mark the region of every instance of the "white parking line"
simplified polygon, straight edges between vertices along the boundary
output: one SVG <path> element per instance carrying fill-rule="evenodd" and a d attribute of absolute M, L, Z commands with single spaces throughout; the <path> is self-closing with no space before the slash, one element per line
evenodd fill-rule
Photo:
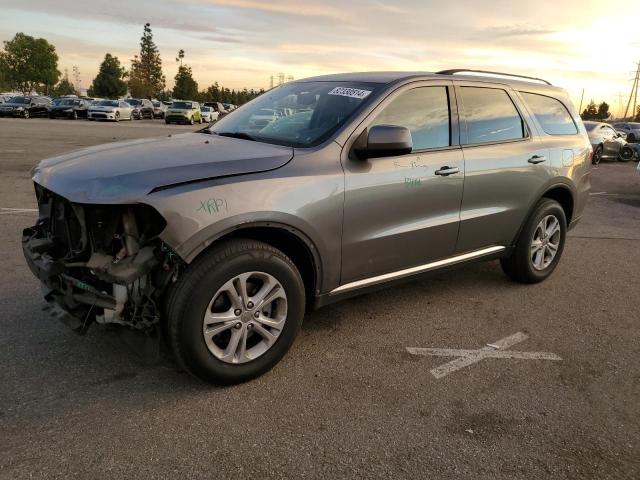
<path fill-rule="evenodd" d="M 479 362 L 484 359 L 489 358 L 523 359 L 534 360 L 547 360 L 558 361 L 563 359 L 554 353 L 544 352 L 531 352 L 511 351 L 507 349 L 516 344 L 522 342 L 528 338 L 523 332 L 518 332 L 514 334 L 492 343 L 480 349 L 475 350 L 463 349 L 433 348 L 428 348 L 406 347 L 409 353 L 414 355 L 460 357 L 447 363 L 433 369 L 429 371 L 434 377 L 438 379 L 463 368 Z"/>
<path fill-rule="evenodd" d="M 16 208 L 14 208 L 0 207 L 0 215 L 5 215 L 14 214 L 25 213 L 38 212 L 38 209 Z"/>

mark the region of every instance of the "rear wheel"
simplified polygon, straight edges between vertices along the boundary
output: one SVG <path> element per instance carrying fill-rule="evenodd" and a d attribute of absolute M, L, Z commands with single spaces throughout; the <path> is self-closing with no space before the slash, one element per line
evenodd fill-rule
<path fill-rule="evenodd" d="M 192 115 L 189 120 L 189 124 L 192 125 L 194 125 L 195 121 L 194 123 L 194 119 Z"/>
<path fill-rule="evenodd" d="M 221 244 L 195 261 L 173 287 L 167 303 L 168 330 L 171 346 L 181 366 L 198 378 L 216 384 L 234 384 L 257 377 L 272 368 L 286 353 L 297 335 L 304 315 L 305 295 L 304 286 L 298 270 L 289 258 L 280 251 L 264 243 L 252 240 L 236 239 Z"/>
<path fill-rule="evenodd" d="M 24 118 L 26 119 L 30 118 L 30 114 L 28 110 L 25 110 L 24 113 Z"/>
<path fill-rule="evenodd" d="M 74 111 L 71 117 L 73 120 L 77 120 L 78 119 L 78 115 L 77 111 Z"/>
<path fill-rule="evenodd" d="M 634 151 L 631 147 L 627 146 L 623 146 L 620 151 L 618 156 L 618 160 L 622 162 L 627 162 L 633 159 L 634 155 Z"/>
<path fill-rule="evenodd" d="M 603 147 L 602 145 L 598 145 L 593 153 L 592 162 L 593 165 L 599 165 L 602 159 L 603 151 Z"/>
<path fill-rule="evenodd" d="M 566 237 L 567 224 L 565 212 L 559 203 L 554 200 L 543 198 L 537 205 L 521 232 L 511 257 L 501 259 L 501 265 L 504 272 L 514 280 L 523 283 L 536 283 L 544 280 L 554 271 L 561 257 Z"/>
<path fill-rule="evenodd" d="M 116 111 L 114 117 L 115 122 L 119 122 L 120 120 L 120 113 Z"/>

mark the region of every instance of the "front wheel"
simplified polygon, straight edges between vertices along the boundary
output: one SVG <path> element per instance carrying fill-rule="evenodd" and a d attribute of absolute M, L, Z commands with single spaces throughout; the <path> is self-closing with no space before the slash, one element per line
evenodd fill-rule
<path fill-rule="evenodd" d="M 235 239 L 220 244 L 196 260 L 172 288 L 166 307 L 170 343 L 180 365 L 191 374 L 207 382 L 226 385 L 243 382 L 261 375 L 277 364 L 290 348 L 301 326 L 305 305 L 305 290 L 299 271 L 290 259 L 280 251 L 262 242 L 245 239 Z"/>
<path fill-rule="evenodd" d="M 523 283 L 536 283 L 545 280 L 555 269 L 562 254 L 566 237 L 567 223 L 565 212 L 560 204 L 555 200 L 543 198 L 538 204 L 524 226 L 519 236 L 514 250 L 510 257 L 501 259 L 501 265 L 504 272 L 514 280 Z"/>
<path fill-rule="evenodd" d="M 120 114 L 119 112 L 115 112 L 114 118 L 115 122 L 119 122 L 120 120 Z"/>
<path fill-rule="evenodd" d="M 193 117 L 194 116 L 190 117 L 189 122 L 190 125 L 194 125 L 195 122 Z"/>
<path fill-rule="evenodd" d="M 24 113 L 24 118 L 26 119 L 30 118 L 30 114 L 28 110 L 25 110 Z"/>
<path fill-rule="evenodd" d="M 74 120 L 78 120 L 78 115 L 77 111 L 74 111 L 71 117 Z"/>

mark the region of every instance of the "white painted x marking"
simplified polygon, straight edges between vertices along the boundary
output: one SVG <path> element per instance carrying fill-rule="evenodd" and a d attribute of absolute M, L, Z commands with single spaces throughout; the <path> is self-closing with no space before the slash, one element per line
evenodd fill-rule
<path fill-rule="evenodd" d="M 518 332 L 495 342 L 490 344 L 485 347 L 475 350 L 462 349 L 428 348 L 407 347 L 407 351 L 411 354 L 415 355 L 460 357 L 429 371 L 433 376 L 438 379 L 463 368 L 479 362 L 484 359 L 489 358 L 525 359 L 534 360 L 551 360 L 556 361 L 563 360 L 558 355 L 546 352 L 530 352 L 512 351 L 507 349 L 516 344 L 522 342 L 528 338 L 523 332 Z"/>

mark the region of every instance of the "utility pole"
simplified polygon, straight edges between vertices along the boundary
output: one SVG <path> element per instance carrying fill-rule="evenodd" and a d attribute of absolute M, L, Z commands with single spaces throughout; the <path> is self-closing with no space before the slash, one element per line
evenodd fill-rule
<path fill-rule="evenodd" d="M 640 71 L 640 61 L 637 65 L 636 73 L 633 84 L 625 112 L 624 117 L 622 118 L 626 119 L 630 107 L 633 100 L 633 108 L 631 112 L 631 118 L 635 117 L 637 110 L 637 100 L 639 83 Z"/>
<path fill-rule="evenodd" d="M 578 113 L 581 114 L 582 112 L 582 107 L 584 95 L 584 87 L 582 90 L 580 105 Z"/>

